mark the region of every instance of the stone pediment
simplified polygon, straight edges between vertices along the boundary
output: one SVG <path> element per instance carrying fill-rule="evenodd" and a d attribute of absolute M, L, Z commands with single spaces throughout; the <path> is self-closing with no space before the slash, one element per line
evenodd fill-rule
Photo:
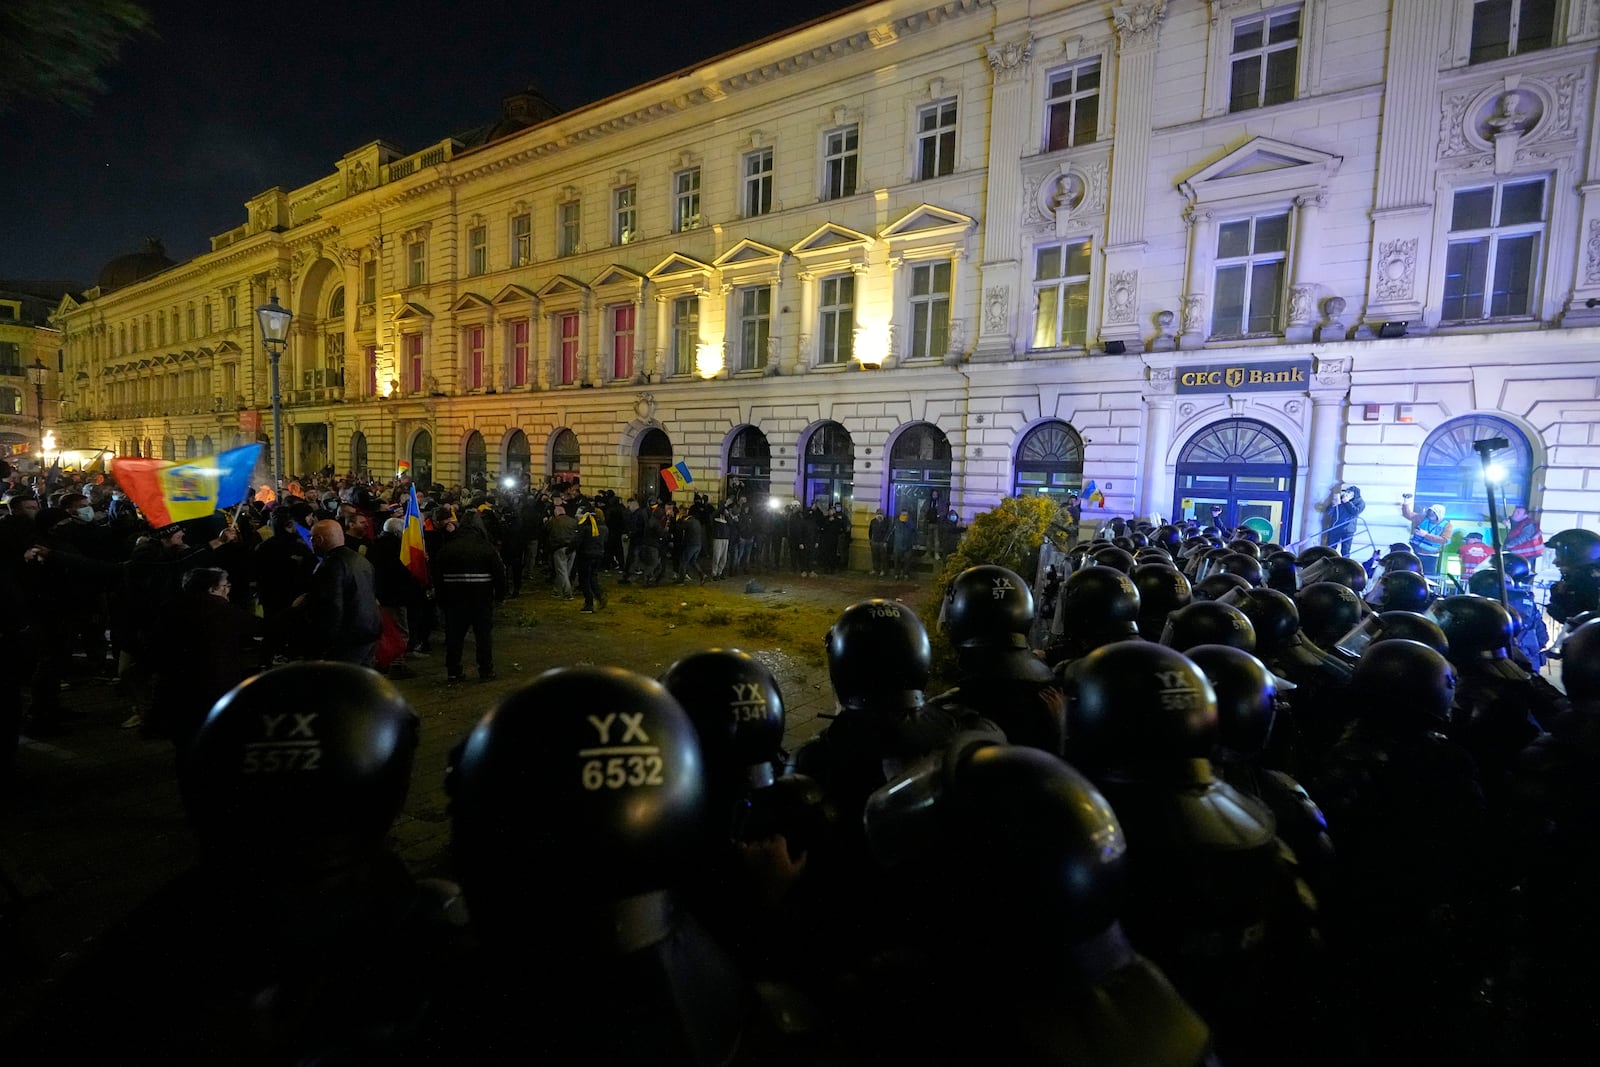
<path fill-rule="evenodd" d="M 530 301 L 534 298 L 535 294 L 532 290 L 520 285 L 511 284 L 504 287 L 492 300 L 493 305 L 500 305 Z"/>
<path fill-rule="evenodd" d="M 598 289 L 604 287 L 640 287 L 645 280 L 644 276 L 635 271 L 617 264 L 608 264 L 589 284 L 590 289 Z"/>
<path fill-rule="evenodd" d="M 1195 203 L 1206 203 L 1262 195 L 1323 188 L 1342 164 L 1342 156 L 1265 137 L 1255 137 L 1179 182 L 1179 189 Z"/>
<path fill-rule="evenodd" d="M 470 292 L 463 294 L 449 309 L 454 312 L 468 311 L 482 309 L 488 309 L 493 305 L 489 299 L 477 293 Z"/>
<path fill-rule="evenodd" d="M 647 276 L 652 280 L 675 275 L 698 274 L 710 274 L 713 269 L 711 265 L 681 254 L 673 252 L 648 272 Z"/>
<path fill-rule="evenodd" d="M 420 319 L 429 319 L 433 317 L 432 313 L 423 306 L 411 301 L 406 301 L 396 310 L 395 321 L 404 321 Z"/>
<path fill-rule="evenodd" d="M 880 231 L 879 237 L 889 242 L 912 238 L 935 237 L 947 237 L 963 235 L 975 229 L 977 221 L 962 213 L 924 203 L 909 211 Z"/>
<path fill-rule="evenodd" d="M 747 238 L 740 241 L 715 260 L 713 265 L 719 268 L 750 266 L 765 266 L 776 265 L 784 255 L 784 251 Z"/>
<path fill-rule="evenodd" d="M 241 348 L 234 342 L 230 340 L 224 340 L 216 347 L 215 354 L 218 356 L 235 355 L 241 353 Z"/>
<path fill-rule="evenodd" d="M 567 275 L 557 275 L 538 290 L 536 295 L 542 299 L 547 299 L 578 296 L 587 291 L 587 287 L 579 280 Z"/>
<path fill-rule="evenodd" d="M 791 248 L 790 252 L 799 257 L 824 253 L 833 253 L 863 251 L 873 244 L 873 237 L 831 222 L 819 227 Z"/>

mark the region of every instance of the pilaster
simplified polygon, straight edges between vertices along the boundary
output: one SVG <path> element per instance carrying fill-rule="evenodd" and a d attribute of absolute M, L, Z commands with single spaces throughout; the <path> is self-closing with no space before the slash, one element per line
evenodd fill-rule
<path fill-rule="evenodd" d="M 1351 359 L 1346 358 L 1318 358 L 1309 394 L 1312 404 L 1308 441 L 1307 484 L 1299 488 L 1300 513 L 1296 527 L 1302 540 L 1312 539 L 1322 527 L 1317 505 L 1327 498 L 1337 478 L 1341 431 L 1344 422 L 1350 382 Z"/>
<path fill-rule="evenodd" d="M 1164 462 L 1172 443 L 1175 402 L 1175 370 L 1170 367 L 1150 367 L 1144 397 L 1144 422 L 1140 441 L 1141 464 L 1139 487 L 1139 515 L 1147 518 L 1155 513 L 1166 517 L 1173 500 L 1173 470 Z"/>
<path fill-rule="evenodd" d="M 978 342 L 973 353 L 974 361 L 1002 361 L 1014 358 L 1017 319 L 1022 185 L 1019 162 L 1031 112 L 1028 97 L 1033 38 L 1030 33 L 1010 41 L 986 46 L 994 83 L 990 111 L 988 178 L 984 235 L 984 261 L 980 269 L 981 305 Z"/>

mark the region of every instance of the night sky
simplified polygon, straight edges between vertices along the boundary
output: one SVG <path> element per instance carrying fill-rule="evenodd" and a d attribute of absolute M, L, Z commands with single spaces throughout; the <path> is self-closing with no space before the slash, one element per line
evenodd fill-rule
<path fill-rule="evenodd" d="M 274 185 L 293 188 L 334 171 L 336 159 L 374 139 L 384 139 L 409 152 L 499 118 L 502 98 L 531 84 L 566 111 L 850 5 L 849 0 L 585 0 L 520 4 L 402 0 L 283 1 L 264 6 L 182 0 L 146 0 L 156 34 L 132 41 L 104 77 L 108 87 L 85 116 L 34 101 L 5 118 L 8 150 L 0 179 L 0 278 L 63 279 L 90 286 L 109 258 L 142 248 L 145 236 L 162 237 L 169 257 L 180 262 L 209 249 L 208 239 L 245 221 L 244 200 Z"/>

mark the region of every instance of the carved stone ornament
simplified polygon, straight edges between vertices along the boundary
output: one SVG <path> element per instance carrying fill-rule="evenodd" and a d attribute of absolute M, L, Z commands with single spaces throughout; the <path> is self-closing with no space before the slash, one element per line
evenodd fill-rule
<path fill-rule="evenodd" d="M 338 253 L 340 261 L 345 265 L 351 267 L 355 267 L 359 266 L 363 259 L 363 251 L 359 248 L 341 248 Z"/>
<path fill-rule="evenodd" d="M 1026 76 L 1031 58 L 1034 39 L 1029 35 L 1019 40 L 1002 44 L 986 46 L 986 50 L 996 83 L 1008 82 L 1020 79 Z"/>
<path fill-rule="evenodd" d="M 1585 279 L 1586 284 L 1593 284 L 1600 283 L 1600 219 L 1591 219 L 1588 228 L 1588 238 L 1586 242 Z"/>
<path fill-rule="evenodd" d="M 1418 238 L 1387 240 L 1380 245 L 1376 268 L 1376 288 L 1378 299 L 1386 301 L 1408 300 L 1413 296 Z"/>
<path fill-rule="evenodd" d="M 1156 314 L 1155 322 L 1161 335 L 1170 335 L 1176 322 L 1176 316 L 1174 312 L 1168 309 L 1163 309 Z"/>
<path fill-rule="evenodd" d="M 639 393 L 636 397 L 633 407 L 636 415 L 639 419 L 648 422 L 654 422 L 657 403 L 652 393 Z"/>
<path fill-rule="evenodd" d="M 1183 298 L 1182 317 L 1182 331 L 1186 334 L 1203 334 L 1205 330 L 1205 298 L 1201 295 L 1188 295 Z"/>
<path fill-rule="evenodd" d="M 347 194 L 354 194 L 364 191 L 372 185 L 372 176 L 368 165 L 363 161 L 357 161 L 350 166 L 346 172 Z"/>
<path fill-rule="evenodd" d="M 994 286 L 985 290 L 984 305 L 984 333 L 1005 333 L 1008 316 L 1009 304 L 1009 286 Z"/>
<path fill-rule="evenodd" d="M 1150 367 L 1148 375 L 1151 385 L 1162 385 L 1171 386 L 1175 380 L 1175 369 L 1171 367 Z"/>
<path fill-rule="evenodd" d="M 1309 285 L 1295 285 L 1290 288 L 1288 321 L 1290 325 L 1309 325 L 1312 320 L 1314 287 Z"/>
<path fill-rule="evenodd" d="M 1108 302 L 1106 324 L 1132 323 L 1135 318 L 1137 303 L 1138 272 L 1133 270 L 1111 272 L 1108 287 Z"/>
<path fill-rule="evenodd" d="M 1350 369 L 1350 360 L 1342 358 L 1317 358 L 1314 374 L 1317 384 L 1324 386 L 1339 386 L 1345 384 L 1344 379 L 1348 374 Z"/>
<path fill-rule="evenodd" d="M 1160 24 L 1166 10 L 1166 0 L 1148 0 L 1144 2 L 1113 6 L 1112 12 L 1122 50 L 1126 51 L 1136 49 L 1151 48 L 1156 45 Z"/>

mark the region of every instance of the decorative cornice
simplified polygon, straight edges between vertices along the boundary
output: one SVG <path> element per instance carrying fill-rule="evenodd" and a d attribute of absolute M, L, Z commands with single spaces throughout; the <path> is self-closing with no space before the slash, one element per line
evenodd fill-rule
<path fill-rule="evenodd" d="M 986 46 L 987 57 L 997 84 L 1023 80 L 1027 77 L 1034 41 L 1033 35 L 1029 34 L 1019 40 Z"/>
<path fill-rule="evenodd" d="M 1112 12 L 1122 52 L 1153 49 L 1157 44 L 1160 25 L 1166 11 L 1166 0 L 1147 0 L 1140 2 L 1113 6 Z"/>

